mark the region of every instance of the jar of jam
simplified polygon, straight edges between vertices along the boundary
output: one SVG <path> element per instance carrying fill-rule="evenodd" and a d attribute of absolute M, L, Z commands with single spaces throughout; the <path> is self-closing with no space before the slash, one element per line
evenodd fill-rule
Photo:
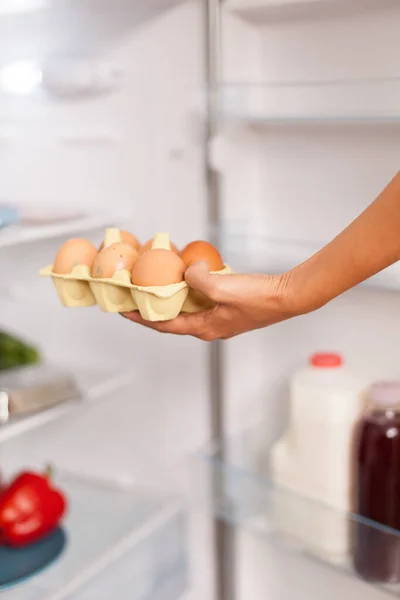
<path fill-rule="evenodd" d="M 355 570 L 366 580 L 385 583 L 400 582 L 400 382 L 382 382 L 372 385 L 369 391 L 368 408 L 356 425 L 354 441 L 354 473 L 355 511 L 359 516 L 353 527 L 353 556 Z"/>

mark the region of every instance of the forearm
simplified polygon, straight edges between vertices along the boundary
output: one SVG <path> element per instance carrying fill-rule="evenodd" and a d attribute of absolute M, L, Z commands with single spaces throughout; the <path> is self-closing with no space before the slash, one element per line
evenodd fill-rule
<path fill-rule="evenodd" d="M 367 279 L 400 259 L 400 171 L 375 201 L 348 227 L 331 242 L 315 255 L 288 273 L 288 286 L 295 298 L 300 313 L 317 309 L 349 289 Z"/>

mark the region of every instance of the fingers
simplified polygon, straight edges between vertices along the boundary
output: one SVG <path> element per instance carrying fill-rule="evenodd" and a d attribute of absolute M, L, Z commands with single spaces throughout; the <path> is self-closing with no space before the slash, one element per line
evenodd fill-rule
<path fill-rule="evenodd" d="M 189 335 L 203 339 L 203 335 L 205 334 L 205 324 L 209 315 L 213 310 L 195 314 L 182 314 L 170 321 L 165 321 L 153 322 L 144 320 L 138 311 L 121 314 L 127 319 L 154 330 L 163 333 L 167 333 L 177 335 Z"/>
<path fill-rule="evenodd" d="M 122 314 L 125 318 L 151 329 L 155 330 L 159 332 L 177 335 L 190 335 L 208 341 L 216 338 L 211 326 L 210 321 L 219 309 L 218 304 L 223 300 L 223 290 L 221 285 L 222 275 L 210 274 L 206 262 L 198 262 L 187 269 L 185 276 L 185 280 L 190 287 L 195 290 L 201 292 L 217 304 L 215 308 L 195 314 L 186 314 L 182 313 L 173 320 L 167 321 L 150 322 L 143 319 L 138 311 Z"/>
<path fill-rule="evenodd" d="M 219 303 L 221 299 L 220 280 L 220 276 L 215 274 L 211 274 L 208 269 L 207 263 L 202 261 L 196 263 L 188 268 L 185 274 L 185 282 L 193 289 L 204 294 L 206 296 L 215 302 Z"/>

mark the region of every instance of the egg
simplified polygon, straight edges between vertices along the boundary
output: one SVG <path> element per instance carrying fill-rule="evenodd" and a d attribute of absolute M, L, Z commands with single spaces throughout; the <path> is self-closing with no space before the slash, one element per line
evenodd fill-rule
<path fill-rule="evenodd" d="M 91 268 L 97 256 L 98 252 L 94 245 L 86 239 L 74 238 L 76 239 L 70 239 L 61 246 L 55 258 L 53 266 L 53 273 L 64 275 L 70 274 L 75 266 L 82 265 Z"/>
<path fill-rule="evenodd" d="M 131 245 L 135 250 L 139 251 L 141 245 L 138 239 L 134 235 L 127 231 L 122 230 L 120 231 L 121 241 L 124 243 Z M 103 241 L 99 249 L 99 252 L 103 250 L 105 246 L 105 242 Z"/>
<path fill-rule="evenodd" d="M 151 248 L 153 241 L 153 239 L 152 239 L 150 240 L 149 240 L 140 248 L 139 253 L 140 256 L 152 249 Z M 179 254 L 179 251 L 177 247 L 171 242 L 170 243 L 171 251 L 177 254 Z"/>
<path fill-rule="evenodd" d="M 132 271 L 132 283 L 139 286 L 161 286 L 183 282 L 184 274 L 186 268 L 184 263 L 180 257 L 174 252 L 170 250 L 160 249 L 154 249 L 143 254 L 136 263 Z"/>
<path fill-rule="evenodd" d="M 221 256 L 217 249 L 210 243 L 205 241 L 195 241 L 190 243 L 181 251 L 180 256 L 187 267 L 199 261 L 205 261 L 207 264 L 210 271 L 220 271 L 225 267 Z"/>
<path fill-rule="evenodd" d="M 122 243 L 115 243 L 102 250 L 98 255 L 92 266 L 92 277 L 97 278 L 112 278 L 117 271 L 124 270 L 131 272 L 139 256 L 137 251 L 129 244 L 121 242 Z"/>

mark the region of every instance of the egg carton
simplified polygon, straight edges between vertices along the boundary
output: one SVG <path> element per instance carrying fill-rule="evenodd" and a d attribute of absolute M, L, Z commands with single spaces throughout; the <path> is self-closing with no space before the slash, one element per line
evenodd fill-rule
<path fill-rule="evenodd" d="M 124 270 L 117 271 L 112 278 L 92 278 L 90 267 L 83 265 L 76 265 L 70 274 L 62 275 L 53 272 L 53 266 L 51 265 L 40 270 L 40 276 L 51 277 L 62 305 L 68 308 L 93 306 L 97 304 L 103 312 L 114 313 L 124 313 L 138 310 L 143 319 L 150 321 L 165 321 L 175 319 L 181 312 L 194 313 L 212 308 L 214 304 L 211 300 L 199 292 L 190 288 L 185 281 L 179 283 L 161 286 L 138 286 L 131 283 L 131 272 Z M 171 249 L 169 235 L 165 233 L 159 233 L 154 236 L 151 249 Z M 111 228 L 106 230 L 105 242 L 106 246 L 121 241 L 120 230 Z M 233 272 L 226 264 L 223 269 L 213 273 L 225 275 Z"/>

